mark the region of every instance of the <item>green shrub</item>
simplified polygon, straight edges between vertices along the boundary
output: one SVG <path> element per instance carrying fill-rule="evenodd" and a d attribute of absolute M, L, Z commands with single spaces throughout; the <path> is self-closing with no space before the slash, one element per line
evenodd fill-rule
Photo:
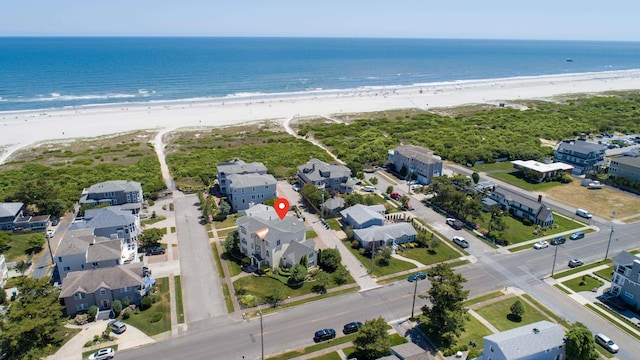
<path fill-rule="evenodd" d="M 464 351 L 468 350 L 468 345 L 466 344 L 465 344 L 451 348 L 449 348 L 443 351 L 443 355 L 446 357 L 447 356 L 451 356 L 455 354 L 459 351 Z"/>
<path fill-rule="evenodd" d="M 470 359 L 469 360 L 477 358 L 481 356 L 482 354 L 482 350 L 475 349 L 471 349 L 468 354 L 466 359 Z"/>
<path fill-rule="evenodd" d="M 118 316 L 122 310 L 123 306 L 122 302 L 119 300 L 114 300 L 112 303 L 112 309 L 114 313 Z"/>
<path fill-rule="evenodd" d="M 161 320 L 163 315 L 161 312 L 157 312 L 153 314 L 150 320 L 151 323 L 153 323 L 157 322 Z"/>
<path fill-rule="evenodd" d="M 140 307 L 143 310 L 150 308 L 153 303 L 153 301 L 151 298 L 151 296 L 146 296 L 142 299 Z"/>
<path fill-rule="evenodd" d="M 132 312 L 130 308 L 126 308 L 123 314 L 122 313 L 122 318 L 123 320 L 127 320 L 131 316 L 131 312 Z"/>
<path fill-rule="evenodd" d="M 90 306 L 87 313 L 88 313 L 90 319 L 94 320 L 96 316 L 98 311 L 98 307 L 94 305 Z"/>

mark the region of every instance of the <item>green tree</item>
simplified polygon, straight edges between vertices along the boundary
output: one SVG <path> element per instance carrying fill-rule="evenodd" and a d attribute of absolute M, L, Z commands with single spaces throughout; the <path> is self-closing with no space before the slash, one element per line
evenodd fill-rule
<path fill-rule="evenodd" d="M 521 321 L 522 317 L 525 313 L 525 308 L 521 301 L 517 300 L 511 305 L 510 309 L 511 313 L 515 318 L 517 322 Z"/>
<path fill-rule="evenodd" d="M 332 273 L 337 270 L 341 262 L 341 256 L 338 250 L 329 248 L 330 249 L 325 249 L 321 252 L 319 262 L 320 267 L 327 272 Z"/>
<path fill-rule="evenodd" d="M 565 334 L 566 354 L 568 360 L 597 360 L 599 357 L 596 351 L 594 338 L 592 332 L 587 327 L 576 321 Z"/>
<path fill-rule="evenodd" d="M 0 254 L 4 253 L 6 251 L 10 248 L 9 244 L 11 241 L 11 237 L 8 233 L 2 232 L 0 232 Z"/>
<path fill-rule="evenodd" d="M 240 252 L 239 247 L 239 235 L 237 231 L 232 231 L 234 232 L 229 233 L 226 238 L 223 244 L 224 251 L 228 254 L 232 254 Z"/>
<path fill-rule="evenodd" d="M 306 254 L 302 256 L 299 263 L 301 265 L 308 269 L 308 259 Z"/>
<path fill-rule="evenodd" d="M 478 184 L 480 179 L 480 177 L 478 173 L 477 172 L 473 172 L 472 175 L 472 179 L 474 183 L 474 184 Z"/>
<path fill-rule="evenodd" d="M 93 305 L 88 308 L 87 313 L 88 314 L 90 319 L 95 320 L 97 314 L 99 309 L 98 308 L 97 306 Z"/>
<path fill-rule="evenodd" d="M 364 198 L 361 194 L 357 193 L 354 192 L 346 196 L 344 200 L 345 200 L 345 207 L 350 207 L 357 204 L 361 204 L 364 203 Z"/>
<path fill-rule="evenodd" d="M 142 231 L 138 238 L 143 248 L 147 248 L 157 246 L 159 246 L 162 238 L 163 234 L 162 230 L 157 228 L 150 228 Z"/>
<path fill-rule="evenodd" d="M 321 271 L 316 274 L 315 279 L 323 290 L 322 292 L 326 292 L 327 287 L 330 283 L 330 277 L 328 273 L 323 271 Z"/>
<path fill-rule="evenodd" d="M 51 279 L 46 277 L 40 279 L 24 278 L 18 286 L 17 298 L 2 316 L 0 324 L 0 341 L 3 351 L 9 359 L 36 359 L 46 355 L 45 352 L 49 345 L 54 343 L 55 333 L 62 328 L 62 307 L 58 299 L 59 293 L 58 289 L 49 284 Z"/>
<path fill-rule="evenodd" d="M 375 319 L 368 320 L 361 326 L 353 343 L 355 349 L 354 358 L 366 360 L 374 360 L 391 354 L 391 342 L 387 330 L 387 324 L 383 317 L 379 317 Z"/>
<path fill-rule="evenodd" d="M 315 207 L 319 209 L 322 203 L 323 193 L 325 201 L 330 198 L 330 194 L 327 191 L 318 189 L 317 187 L 309 183 L 303 185 L 300 191 L 300 193 L 306 201 Z"/>
<path fill-rule="evenodd" d="M 17 262 L 14 268 L 17 271 L 22 275 L 24 275 L 29 268 L 30 266 L 26 261 L 22 260 L 21 260 Z"/>
<path fill-rule="evenodd" d="M 391 185 L 387 186 L 385 193 L 390 195 L 394 190 L 393 186 Z"/>
<path fill-rule="evenodd" d="M 44 235 L 40 233 L 36 233 L 31 235 L 28 239 L 28 243 L 29 249 L 32 254 L 34 253 L 38 253 L 42 249 L 46 239 Z"/>
<path fill-rule="evenodd" d="M 429 245 L 429 253 L 434 254 L 438 253 L 437 252 L 438 247 L 441 245 L 441 240 L 436 236 L 432 232 L 429 242 L 428 247 Z"/>
<path fill-rule="evenodd" d="M 346 283 L 347 283 L 348 279 L 349 273 L 347 269 L 341 266 L 335 271 L 334 280 L 337 285 L 342 285 Z"/>
<path fill-rule="evenodd" d="M 369 182 L 373 185 L 377 185 L 378 183 L 378 178 L 376 177 L 371 177 L 369 180 Z"/>
<path fill-rule="evenodd" d="M 294 265 L 291 271 L 291 275 L 289 276 L 288 281 L 289 285 L 294 286 L 301 286 L 305 279 L 306 279 L 307 273 L 307 268 L 299 264 L 295 264 L 297 265 Z"/>
<path fill-rule="evenodd" d="M 439 263 L 436 267 L 432 268 L 427 272 L 427 276 L 432 285 L 427 293 L 427 297 L 431 303 L 431 307 L 426 305 L 422 307 L 422 311 L 430 330 L 440 342 L 443 348 L 448 348 L 454 343 L 456 339 L 465 329 L 465 323 L 468 318 L 467 310 L 464 306 L 464 302 L 467 298 L 469 290 L 463 290 L 463 283 L 467 281 L 459 274 L 455 273 L 449 264 L 445 263 Z"/>
<path fill-rule="evenodd" d="M 409 209 L 409 205 L 410 199 L 407 195 L 402 195 L 399 199 L 399 200 L 401 204 L 402 209 Z"/>
<path fill-rule="evenodd" d="M 491 212 L 491 217 L 488 226 L 488 236 L 489 236 L 495 239 L 496 237 L 500 236 L 500 233 L 508 229 L 508 227 L 503 218 L 505 215 L 503 211 L 497 206 L 492 206 L 490 210 Z"/>
<path fill-rule="evenodd" d="M 119 315 L 123 308 L 123 303 L 119 300 L 117 299 L 112 302 L 112 310 L 116 316 L 120 316 Z"/>
<path fill-rule="evenodd" d="M 266 302 L 274 308 L 276 308 L 284 299 L 284 291 L 280 284 L 279 286 L 273 286 L 269 287 L 268 291 L 265 297 Z"/>
<path fill-rule="evenodd" d="M 427 247 L 429 242 L 429 238 L 427 237 L 427 233 L 423 231 L 418 231 L 416 237 L 416 241 L 415 239 L 416 244 L 420 247 Z"/>
<path fill-rule="evenodd" d="M 392 251 L 393 250 L 389 247 L 384 246 L 381 250 L 381 255 L 378 259 L 378 264 L 381 266 L 387 266 L 389 265 L 391 260 Z"/>

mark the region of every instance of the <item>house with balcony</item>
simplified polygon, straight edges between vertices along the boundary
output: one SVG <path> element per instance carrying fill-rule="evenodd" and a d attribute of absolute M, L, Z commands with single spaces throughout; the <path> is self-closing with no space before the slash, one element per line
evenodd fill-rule
<path fill-rule="evenodd" d="M 113 180 L 95 184 L 83 190 L 81 197 L 79 201 L 80 206 L 85 206 L 94 207 L 100 205 L 120 205 L 121 210 L 127 210 L 134 214 L 138 214 L 142 208 L 143 196 L 142 188 L 140 182 L 120 180 Z"/>
<path fill-rule="evenodd" d="M 349 193 L 353 192 L 356 184 L 355 180 L 351 179 L 351 170 L 345 166 L 336 164 L 329 164 L 314 158 L 303 165 L 299 166 L 297 174 L 301 189 L 306 184 L 311 184 L 322 190 L 330 192 Z"/>
<path fill-rule="evenodd" d="M 95 236 L 93 227 L 84 229 L 68 230 L 61 240 L 54 257 L 61 282 L 64 283 L 66 277 L 70 272 L 99 268 L 115 267 L 123 263 L 123 245 L 120 239 L 112 239 L 105 237 Z"/>
<path fill-rule="evenodd" d="M 402 175 L 407 179 L 414 179 L 421 184 L 430 184 L 432 177 L 442 176 L 442 167 L 443 163 L 441 157 L 434 155 L 433 151 L 423 147 L 411 145 L 401 145 L 396 148 L 388 151 L 388 162 L 392 164 L 396 171 Z"/>
<path fill-rule="evenodd" d="M 276 187 L 277 183 L 276 179 L 270 174 L 232 174 L 226 176 L 227 187 L 227 194 L 228 200 L 233 210 L 238 211 L 245 210 L 256 204 L 260 204 L 269 199 L 277 197 Z"/>
<path fill-rule="evenodd" d="M 44 230 L 49 226 L 50 222 L 50 215 L 39 215 L 35 216 L 29 215 L 19 216 L 14 220 L 13 227 L 14 230 Z"/>
<path fill-rule="evenodd" d="M 481 359 L 486 360 L 565 360 L 566 358 L 564 339 L 565 335 L 565 331 L 560 325 L 546 321 L 540 321 L 538 322 L 490 335 L 484 337 L 484 346 Z"/>
<path fill-rule="evenodd" d="M 399 222 L 381 226 L 372 226 L 361 229 L 354 229 L 354 239 L 358 241 L 362 247 L 369 250 L 373 249 L 377 249 L 383 246 L 390 246 L 398 245 L 415 241 L 417 233 L 411 224 L 406 222 Z"/>
<path fill-rule="evenodd" d="M 611 159 L 609 164 L 608 173 L 610 177 L 614 177 L 623 178 L 628 180 L 632 183 L 636 182 L 640 182 L 640 157 L 626 156 Z"/>
<path fill-rule="evenodd" d="M 537 201 L 505 188 L 496 187 L 488 196 L 491 200 L 495 201 L 503 210 L 522 220 L 527 219 L 534 224 L 544 227 L 552 226 L 554 222 L 554 215 L 550 208 L 545 205 L 542 201 L 542 195 L 538 196 Z"/>
<path fill-rule="evenodd" d="M 631 307 L 640 308 L 640 256 L 624 251 L 613 258 L 613 261 L 615 265 L 611 283 L 610 293 L 616 295 Z"/>
<path fill-rule="evenodd" d="M 237 158 L 230 161 L 217 164 L 217 181 L 222 195 L 228 195 L 229 190 L 227 177 L 232 174 L 241 175 L 253 174 L 266 175 L 267 173 L 267 169 L 265 165 L 259 162 L 247 163 Z"/>
<path fill-rule="evenodd" d="M 374 226 L 382 226 L 385 220 L 384 215 L 386 211 L 383 205 L 374 205 L 368 206 L 360 204 L 356 204 L 340 212 L 342 219 L 343 225 L 350 227 L 353 229 L 362 229 Z"/>
<path fill-rule="evenodd" d="M 127 299 L 132 304 L 140 305 L 142 298 L 150 292 L 155 281 L 151 276 L 150 272 L 144 270 L 142 265 L 138 263 L 106 268 L 97 268 L 69 273 L 63 283 L 59 297 L 63 303 L 67 316 L 74 316 L 79 312 L 85 312 L 93 305 L 97 306 L 100 311 L 110 310 L 113 302 L 119 300 L 123 302 Z"/>
<path fill-rule="evenodd" d="M 93 229 L 93 234 L 97 237 L 102 237 L 113 240 L 118 239 L 122 244 L 122 250 L 121 263 L 137 262 L 138 238 L 141 232 L 140 219 L 128 210 L 122 210 L 120 206 L 111 206 L 106 208 L 89 209 L 85 211 L 85 216 L 81 220 L 73 222 L 68 229 L 70 231 L 82 229 Z"/>
<path fill-rule="evenodd" d="M 3 203 L 0 203 L 0 230 L 14 230 L 14 221 L 22 216 L 24 208 L 24 204 L 20 202 L 7 202 Z"/>
<path fill-rule="evenodd" d="M 604 164 L 604 161 L 606 146 L 582 140 L 571 140 L 569 141 L 564 141 L 560 143 L 554 153 L 554 162 L 560 162 L 574 166 L 573 173 L 578 175 L 598 170 L 598 168 Z"/>
<path fill-rule="evenodd" d="M 238 230 L 241 252 L 251 258 L 252 266 L 259 268 L 263 266 L 274 268 L 278 266 L 291 266 L 299 263 L 303 256 L 306 256 L 310 267 L 317 264 L 317 256 L 314 239 L 306 239 L 306 233 L 309 229 L 302 220 L 292 216 L 286 216 L 281 220 L 272 207 L 260 204 L 256 205 L 245 211 L 246 215 L 237 219 Z"/>

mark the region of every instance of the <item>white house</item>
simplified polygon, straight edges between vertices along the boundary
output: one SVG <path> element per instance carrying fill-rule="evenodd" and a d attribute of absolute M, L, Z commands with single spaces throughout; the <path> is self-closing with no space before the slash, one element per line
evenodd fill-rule
<path fill-rule="evenodd" d="M 237 219 L 238 230 L 241 252 L 251 258 L 252 264 L 257 267 L 268 266 L 272 268 L 279 266 L 289 266 L 299 263 L 302 257 L 306 255 L 310 267 L 317 264 L 314 239 L 306 239 L 306 233 L 308 229 L 301 220 L 292 216 L 287 216 L 281 220 L 272 207 L 264 205 L 257 205 L 245 211 L 246 215 Z"/>
<path fill-rule="evenodd" d="M 562 360 L 566 359 L 564 343 L 564 339 L 565 333 L 561 326 L 547 321 L 541 321 L 506 331 L 486 336 L 484 338 L 483 360 Z"/>
<path fill-rule="evenodd" d="M 233 174 L 226 177 L 228 185 L 228 199 L 233 209 L 237 211 L 248 209 L 252 205 L 262 203 L 266 200 L 277 197 L 276 185 L 278 181 L 270 174 Z"/>

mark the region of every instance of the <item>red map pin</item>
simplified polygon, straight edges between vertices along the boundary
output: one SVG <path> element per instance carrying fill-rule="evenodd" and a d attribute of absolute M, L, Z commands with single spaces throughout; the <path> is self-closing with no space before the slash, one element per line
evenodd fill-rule
<path fill-rule="evenodd" d="M 289 201 L 285 198 L 278 198 L 274 203 L 276 214 L 280 217 L 281 221 L 287 214 L 289 210 L 290 206 Z"/>

